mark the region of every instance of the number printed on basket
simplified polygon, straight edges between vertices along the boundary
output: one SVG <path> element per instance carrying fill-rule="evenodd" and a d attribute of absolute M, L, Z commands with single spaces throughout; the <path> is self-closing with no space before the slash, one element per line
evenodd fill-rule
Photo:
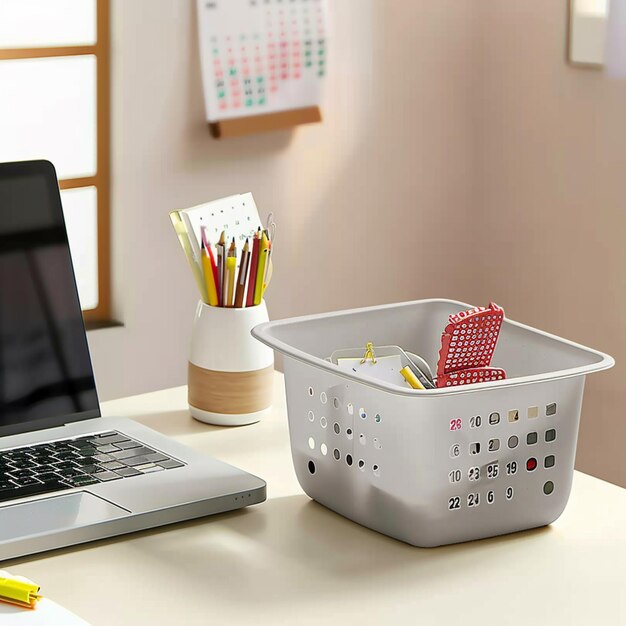
<path fill-rule="evenodd" d="M 462 429 L 462 419 L 460 418 L 450 419 L 450 431 L 457 431 Z"/>
<path fill-rule="evenodd" d="M 512 476 L 510 475 L 515 475 L 517 471 L 517 463 L 516 461 L 512 461 L 506 464 L 506 471 L 507 475 Z"/>
<path fill-rule="evenodd" d="M 498 461 L 494 463 L 489 464 L 486 466 L 487 478 L 490 479 L 494 479 L 498 477 L 499 473 L 499 466 Z"/>
<path fill-rule="evenodd" d="M 466 502 L 468 508 L 474 508 L 480 506 L 481 494 L 478 492 L 467 493 Z M 462 496 L 454 496 L 448 499 L 448 510 L 458 510 L 462 508 Z M 496 491 L 491 489 L 485 492 L 484 497 L 487 504 L 494 504 L 496 500 Z M 514 497 L 514 490 L 512 486 L 507 486 L 504 492 L 505 499 L 510 502 Z"/>
<path fill-rule="evenodd" d="M 449 482 L 452 483 L 457 483 L 461 481 L 462 479 L 462 471 L 459 469 L 458 469 L 451 471 L 449 474 Z"/>
<path fill-rule="evenodd" d="M 479 493 L 469 493 L 467 497 L 467 506 L 471 508 L 472 507 L 478 507 L 480 502 L 480 497 Z"/>
<path fill-rule="evenodd" d="M 470 468 L 468 473 L 468 477 L 470 481 L 478 481 L 480 478 L 480 467 L 475 466 Z"/>
<path fill-rule="evenodd" d="M 461 500 L 459 496 L 454 496 L 448 500 L 448 509 L 451 510 L 459 510 L 461 507 Z"/>
<path fill-rule="evenodd" d="M 470 427 L 471 429 L 475 428 L 479 428 L 482 424 L 482 419 L 480 415 L 476 416 L 470 417 Z"/>

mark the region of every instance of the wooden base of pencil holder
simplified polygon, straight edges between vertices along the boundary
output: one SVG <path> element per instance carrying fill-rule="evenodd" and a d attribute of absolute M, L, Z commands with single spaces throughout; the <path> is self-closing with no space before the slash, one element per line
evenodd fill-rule
<path fill-rule="evenodd" d="M 273 366 L 259 370 L 246 372 L 222 372 L 203 369 L 189 362 L 188 367 L 188 402 L 193 415 L 198 408 L 194 417 L 214 424 L 219 423 L 223 425 L 241 425 L 258 421 L 271 406 L 273 386 Z M 206 415 L 210 420 L 203 419 Z"/>
<path fill-rule="evenodd" d="M 213 307 L 199 302 L 194 319 L 188 371 L 188 402 L 191 415 L 197 420 L 214 425 L 235 426 L 250 424 L 259 421 L 269 412 L 273 394 L 273 351 L 252 336 L 251 331 L 254 327 L 268 321 L 267 308 L 263 300 L 259 305 L 240 309 L 234 308 Z"/>

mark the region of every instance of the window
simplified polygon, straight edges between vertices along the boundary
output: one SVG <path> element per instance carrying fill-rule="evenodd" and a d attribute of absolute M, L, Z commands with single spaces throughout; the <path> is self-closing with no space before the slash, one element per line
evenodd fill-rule
<path fill-rule="evenodd" d="M 47 159 L 55 165 L 59 179 L 68 234 L 82 308 L 87 321 L 104 321 L 110 319 L 109 203 L 109 0 L 0 0 L 0 162 L 33 159 Z"/>

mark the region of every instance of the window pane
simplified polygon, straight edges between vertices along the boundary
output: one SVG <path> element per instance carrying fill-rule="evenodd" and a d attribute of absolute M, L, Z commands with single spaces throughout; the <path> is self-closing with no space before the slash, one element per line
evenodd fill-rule
<path fill-rule="evenodd" d="M 74 45 L 90 45 L 96 43 L 96 0 L 0 0 L 0 48 L 43 47 Z"/>
<path fill-rule="evenodd" d="M 82 309 L 89 310 L 96 308 L 98 304 L 97 215 L 97 192 L 95 187 L 88 187 L 60 191 L 74 268 Z"/>
<path fill-rule="evenodd" d="M 94 175 L 96 171 L 96 58 L 92 55 L 83 56 L 0 61 L 0 161 L 24 160 L 41 158 L 49 160 L 55 165 L 59 179 Z"/>

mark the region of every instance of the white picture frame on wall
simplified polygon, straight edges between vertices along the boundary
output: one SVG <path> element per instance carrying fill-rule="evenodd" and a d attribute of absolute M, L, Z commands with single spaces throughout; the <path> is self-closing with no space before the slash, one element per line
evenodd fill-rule
<path fill-rule="evenodd" d="M 605 62 L 606 46 L 610 0 L 570 0 L 569 49 L 569 61 L 575 65 L 594 67 L 602 67 Z"/>

